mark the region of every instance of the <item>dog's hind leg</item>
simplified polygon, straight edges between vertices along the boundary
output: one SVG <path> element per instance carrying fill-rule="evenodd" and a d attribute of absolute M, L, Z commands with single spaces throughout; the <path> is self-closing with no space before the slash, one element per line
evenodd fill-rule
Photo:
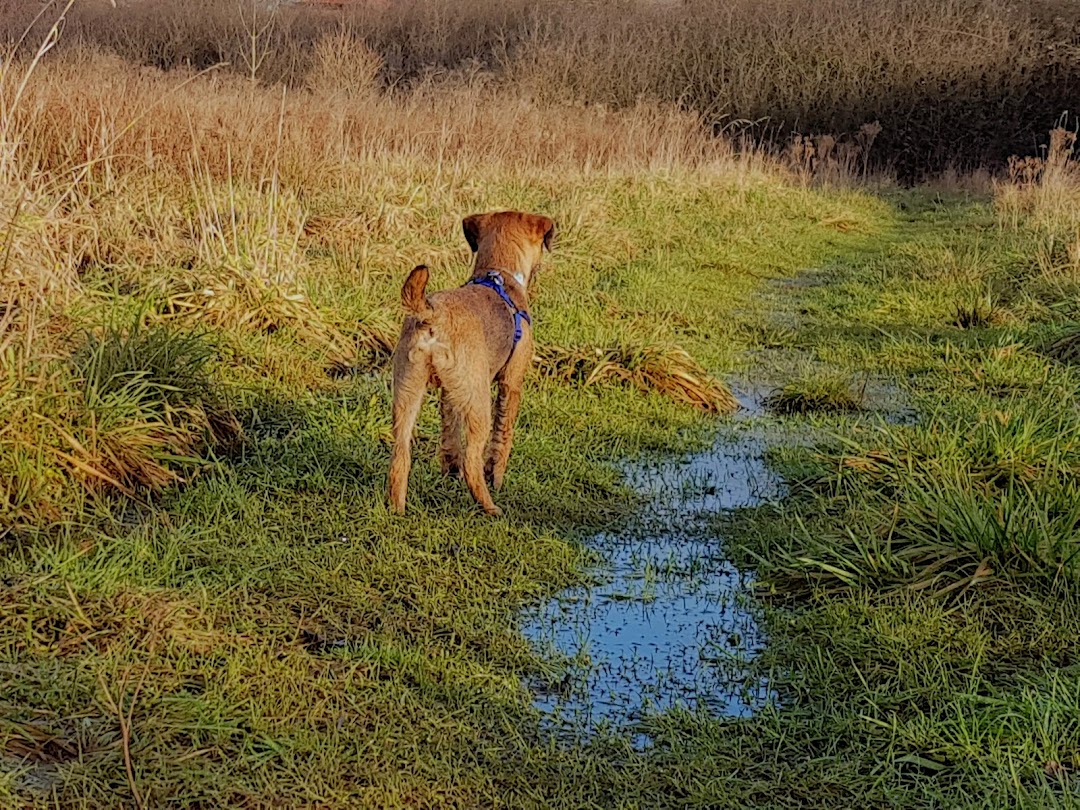
<path fill-rule="evenodd" d="M 414 363 L 407 360 L 398 361 L 396 357 L 393 384 L 393 397 L 392 426 L 394 439 L 389 476 L 389 496 L 391 508 L 399 514 L 404 514 L 409 473 L 411 466 L 411 443 L 418 416 L 426 393 L 428 374 L 426 363 Z"/>
<path fill-rule="evenodd" d="M 441 427 L 440 461 L 442 474 L 460 478 L 462 471 L 462 432 L 463 428 L 461 416 L 458 410 L 450 401 L 444 389 L 440 401 Z"/>

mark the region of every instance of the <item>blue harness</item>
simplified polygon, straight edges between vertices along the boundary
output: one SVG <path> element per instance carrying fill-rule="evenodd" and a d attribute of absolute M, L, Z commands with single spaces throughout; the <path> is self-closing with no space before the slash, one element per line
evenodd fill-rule
<path fill-rule="evenodd" d="M 523 321 L 531 326 L 532 322 L 529 314 L 515 305 L 506 291 L 501 273 L 497 270 L 490 270 L 482 277 L 470 279 L 464 286 L 475 285 L 486 287 L 494 291 L 512 312 L 514 319 L 514 334 L 511 355 L 522 337 L 523 332 L 522 325 Z"/>

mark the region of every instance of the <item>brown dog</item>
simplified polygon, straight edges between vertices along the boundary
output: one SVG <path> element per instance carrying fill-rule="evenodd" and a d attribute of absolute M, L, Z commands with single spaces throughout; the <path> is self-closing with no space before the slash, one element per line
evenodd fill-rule
<path fill-rule="evenodd" d="M 402 301 L 408 314 L 393 356 L 393 447 L 389 478 L 389 498 L 394 511 L 404 513 L 413 433 L 428 384 L 441 388 L 441 468 L 446 474 L 463 476 L 473 496 L 489 515 L 501 514 L 489 495 L 488 480 L 497 491 L 501 486 L 511 449 L 513 429 L 519 409 L 524 376 L 532 361 L 533 345 L 527 293 L 532 275 L 539 265 L 544 247 L 550 251 L 556 225 L 548 217 L 518 212 L 499 212 L 469 216 L 463 220 L 464 235 L 476 257 L 471 279 L 462 287 L 426 295 L 429 272 L 423 264 L 412 271 L 402 288 Z M 492 420 L 491 383 L 499 386 Z"/>

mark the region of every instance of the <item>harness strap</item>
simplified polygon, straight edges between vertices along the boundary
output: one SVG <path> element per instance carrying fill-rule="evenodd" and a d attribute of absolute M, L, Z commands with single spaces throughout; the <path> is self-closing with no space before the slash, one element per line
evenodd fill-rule
<path fill-rule="evenodd" d="M 471 279 L 462 286 L 478 285 L 492 289 L 508 307 L 513 314 L 514 320 L 514 334 L 511 355 L 516 347 L 523 335 L 522 322 L 532 325 L 531 317 L 527 312 L 516 306 L 507 293 L 501 273 L 495 269 L 481 277 Z"/>

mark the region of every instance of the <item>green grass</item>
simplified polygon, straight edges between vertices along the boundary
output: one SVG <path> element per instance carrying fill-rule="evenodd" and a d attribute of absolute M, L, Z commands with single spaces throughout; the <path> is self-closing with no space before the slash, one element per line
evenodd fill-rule
<path fill-rule="evenodd" d="M 333 245 L 310 243 L 299 258 L 304 301 L 263 299 L 262 320 L 241 322 L 217 309 L 193 332 L 180 329 L 170 307 L 187 289 L 181 269 L 96 268 L 83 281 L 116 312 L 140 312 L 150 327 L 104 329 L 99 317 L 73 307 L 93 335 L 53 366 L 90 405 L 112 396 L 193 437 L 187 453 L 155 459 L 184 478 L 152 487 L 132 478 L 136 499 L 102 487 L 66 497 L 76 483 L 56 478 L 47 510 L 25 495 L 0 557 L 0 797 L 11 806 L 117 806 L 628 807 L 1064 807 L 1076 805 L 1079 611 L 1074 596 L 1080 493 L 1080 429 L 1075 368 L 1044 356 L 1045 334 L 1070 317 L 1029 258 L 1034 236 L 998 225 L 984 203 L 909 193 L 892 197 L 791 188 L 769 179 L 702 174 L 504 182 L 481 193 L 467 182 L 401 211 L 412 221 L 387 232 L 383 253 L 364 262 L 362 284 Z M 568 747 L 545 737 L 521 678 L 545 668 L 514 629 L 514 611 L 581 577 L 585 535 L 633 517 L 636 501 L 613 462 L 650 452 L 686 452 L 709 439 L 717 419 L 655 391 L 539 373 L 530 378 L 498 521 L 479 514 L 463 486 L 437 474 L 434 404 L 423 413 L 406 517 L 392 517 L 384 498 L 390 394 L 386 372 L 374 356 L 333 377 L 322 373 L 345 343 L 364 347 L 365 327 L 392 328 L 402 271 L 433 253 L 437 288 L 461 282 L 466 255 L 454 222 L 440 217 L 447 196 L 478 209 L 498 204 L 566 214 L 588 202 L 593 218 L 566 217 L 561 241 L 542 273 L 534 309 L 540 346 L 678 346 L 707 373 L 824 395 L 827 408 L 783 420 L 813 442 L 777 450 L 793 494 L 779 507 L 760 507 L 719 521 L 738 560 L 756 569 L 771 643 L 757 664 L 779 693 L 779 705 L 743 721 L 676 712 L 648 720 L 656 745 L 641 753 L 616 736 Z M 835 406 L 869 378 L 897 381 L 920 416 L 913 425 Z M 956 323 L 956 301 L 978 301 L 986 289 L 1011 317 Z M 236 435 L 215 439 L 208 413 L 227 407 Z M 0 387 L 0 413 L 20 416 L 18 389 Z M 820 271 L 825 283 L 777 287 L 808 268 Z"/>
<path fill-rule="evenodd" d="M 773 642 L 765 658 L 780 668 L 790 709 L 783 727 L 798 748 L 825 746 L 807 805 L 1075 807 L 1076 647 L 1080 626 L 1074 591 L 1080 532 L 1078 441 L 1075 404 L 1080 381 L 1071 367 L 1048 359 L 1040 350 L 1071 303 L 1047 295 L 1035 258 L 1033 234 L 995 225 L 983 203 L 907 194 L 896 201 L 910 213 L 875 253 L 835 268 L 827 284 L 806 287 L 792 307 L 803 313 L 793 339 L 810 359 L 842 377 L 869 374 L 897 382 L 918 415 L 914 423 L 858 415 L 815 421 L 812 446 L 780 450 L 775 461 L 790 477 L 793 495 L 780 508 L 763 507 L 727 521 L 745 563 L 756 568 L 769 611 Z M 958 322 L 951 301 L 976 299 L 989 286 L 1014 316 Z"/>
<path fill-rule="evenodd" d="M 865 397 L 864 385 L 860 386 L 842 372 L 831 369 L 823 369 L 810 367 L 798 371 L 780 387 L 773 391 L 766 400 L 767 406 L 776 413 L 787 415 L 835 411 L 856 411 L 862 408 Z"/>
<path fill-rule="evenodd" d="M 95 327 L 57 373 L 70 375 L 74 398 L 92 414 L 102 398 L 122 399 L 143 416 L 109 409 L 119 431 L 140 423 L 176 423 L 190 433 L 206 424 L 175 415 L 226 401 L 240 433 L 236 441 L 191 443 L 191 454 L 146 453 L 164 469 L 182 471 L 184 482 L 126 480 L 138 499 L 96 486 L 57 509 L 32 513 L 13 530 L 0 566 L 7 587 L 0 605 L 0 650 L 10 678 L 3 692 L 4 789 L 12 800 L 110 806 L 133 799 L 186 805 L 359 803 L 377 806 L 611 805 L 647 761 L 560 748 L 543 739 L 520 676 L 543 666 L 512 629 L 515 609 L 579 577 L 581 552 L 575 540 L 631 515 L 636 500 L 620 483 L 612 462 L 638 453 L 695 447 L 710 432 L 711 418 L 658 392 L 532 375 L 502 504 L 509 517 L 495 522 L 478 513 L 463 486 L 442 479 L 433 460 L 437 414 L 432 405 L 424 412 L 407 518 L 392 518 L 384 500 L 390 393 L 381 364 L 331 378 L 323 374 L 327 350 L 310 336 L 333 329 L 349 342 L 351 323 L 392 325 L 401 268 L 380 258 L 368 264 L 369 283 L 357 286 L 332 249 L 318 243 L 304 255 L 301 282 L 320 323 L 263 294 L 238 308 L 210 308 L 192 334 L 176 330 L 172 301 L 190 301 L 183 272 L 111 266 L 83 278 L 114 312 L 138 312 L 142 321 Z M 541 345 L 678 347 L 706 371 L 724 377 L 740 366 L 739 308 L 752 307 L 759 274 L 788 274 L 857 243 L 818 222 L 832 214 L 857 215 L 876 228 L 885 208 L 869 198 L 784 189 L 762 180 L 654 176 L 571 181 L 570 187 L 489 190 L 492 200 L 547 211 L 556 192 L 604 206 L 599 223 L 568 224 L 541 278 L 535 309 Z M 438 287 L 459 282 L 466 271 L 457 229 L 450 222 L 436 244 Z M 415 234 L 390 252 L 424 259 Z M 132 778 L 127 775 L 122 731 L 130 722 Z M 76 308 L 72 316 L 93 325 L 99 316 Z"/>

